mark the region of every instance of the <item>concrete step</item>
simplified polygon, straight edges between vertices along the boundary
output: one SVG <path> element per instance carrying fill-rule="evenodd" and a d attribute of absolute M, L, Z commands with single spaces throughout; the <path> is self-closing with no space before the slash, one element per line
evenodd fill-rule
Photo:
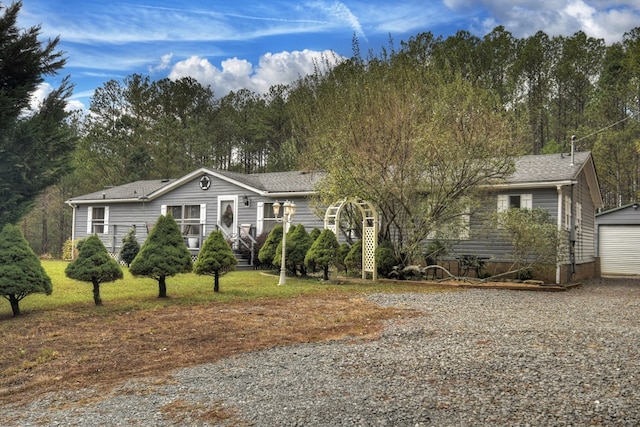
<path fill-rule="evenodd" d="M 234 252 L 235 255 L 237 260 L 236 269 L 237 270 L 253 270 L 254 266 L 250 264 L 250 260 L 243 257 L 240 253 Z"/>

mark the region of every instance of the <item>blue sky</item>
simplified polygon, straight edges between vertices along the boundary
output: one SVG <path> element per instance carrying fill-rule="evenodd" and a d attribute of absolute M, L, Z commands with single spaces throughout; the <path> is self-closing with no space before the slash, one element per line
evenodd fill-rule
<path fill-rule="evenodd" d="M 446 37 L 464 29 L 481 37 L 498 25 L 502 25 L 516 37 L 526 37 L 541 29 L 550 35 L 571 35 L 580 30 L 590 36 L 604 39 L 609 44 L 621 40 L 623 33 L 640 25 L 640 0 L 394 0 L 342 0 L 272 0 L 266 1 L 244 0 L 225 1 L 203 0 L 24 0 L 18 24 L 23 27 L 41 24 L 44 38 L 61 37 L 60 48 L 66 52 L 67 65 L 57 78 L 48 80 L 39 92 L 40 96 L 59 83 L 60 77 L 69 75 L 75 87 L 72 105 L 77 108 L 88 108 L 93 91 L 111 79 L 120 80 L 134 73 L 148 75 L 153 79 L 191 76 L 212 87 L 216 96 L 223 96 L 231 90 L 247 88 L 261 93 L 276 83 L 288 83 L 311 71 L 319 57 L 331 58 L 333 54 L 351 57 L 353 35 L 357 36 L 362 54 L 388 46 L 390 36 L 396 45 L 414 35 L 426 31 Z"/>

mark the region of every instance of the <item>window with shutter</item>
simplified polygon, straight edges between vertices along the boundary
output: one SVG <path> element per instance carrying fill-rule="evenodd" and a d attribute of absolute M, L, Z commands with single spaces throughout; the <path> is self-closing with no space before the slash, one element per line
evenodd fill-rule
<path fill-rule="evenodd" d="M 498 195 L 498 202 L 497 209 L 498 213 L 503 212 L 511 208 L 522 208 L 531 209 L 533 208 L 532 199 L 532 194 L 526 193 L 528 194 L 504 194 Z"/>
<path fill-rule="evenodd" d="M 256 235 L 259 235 L 263 233 L 263 225 L 264 223 L 263 218 L 264 206 L 264 202 L 258 202 L 257 205 L 257 220 L 256 231 Z"/>
<path fill-rule="evenodd" d="M 571 207 L 571 198 L 567 196 L 564 196 L 564 227 L 567 231 L 571 229 L 571 220 L 572 216 Z"/>

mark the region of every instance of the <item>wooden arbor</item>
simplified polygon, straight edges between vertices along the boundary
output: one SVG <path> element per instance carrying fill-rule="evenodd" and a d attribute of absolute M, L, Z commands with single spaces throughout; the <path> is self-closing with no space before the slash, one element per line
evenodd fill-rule
<path fill-rule="evenodd" d="M 328 207 L 325 214 L 324 225 L 325 229 L 330 229 L 337 235 L 340 222 L 340 216 L 345 206 L 352 205 L 358 208 L 362 217 L 362 278 L 367 279 L 367 273 L 371 273 L 372 280 L 377 280 L 377 269 L 375 256 L 375 252 L 377 247 L 378 231 L 378 215 L 376 209 L 370 202 L 359 199 L 344 199 L 335 203 Z"/>

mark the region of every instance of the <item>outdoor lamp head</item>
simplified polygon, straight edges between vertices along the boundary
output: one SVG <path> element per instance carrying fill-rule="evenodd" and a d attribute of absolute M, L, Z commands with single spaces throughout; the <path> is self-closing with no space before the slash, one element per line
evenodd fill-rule
<path fill-rule="evenodd" d="M 293 217 L 295 214 L 297 206 L 296 206 L 294 202 L 291 202 L 289 207 L 289 211 L 290 217 Z"/>
<path fill-rule="evenodd" d="M 280 204 L 277 200 L 272 206 L 275 218 L 276 217 L 278 217 L 280 209 Z"/>

